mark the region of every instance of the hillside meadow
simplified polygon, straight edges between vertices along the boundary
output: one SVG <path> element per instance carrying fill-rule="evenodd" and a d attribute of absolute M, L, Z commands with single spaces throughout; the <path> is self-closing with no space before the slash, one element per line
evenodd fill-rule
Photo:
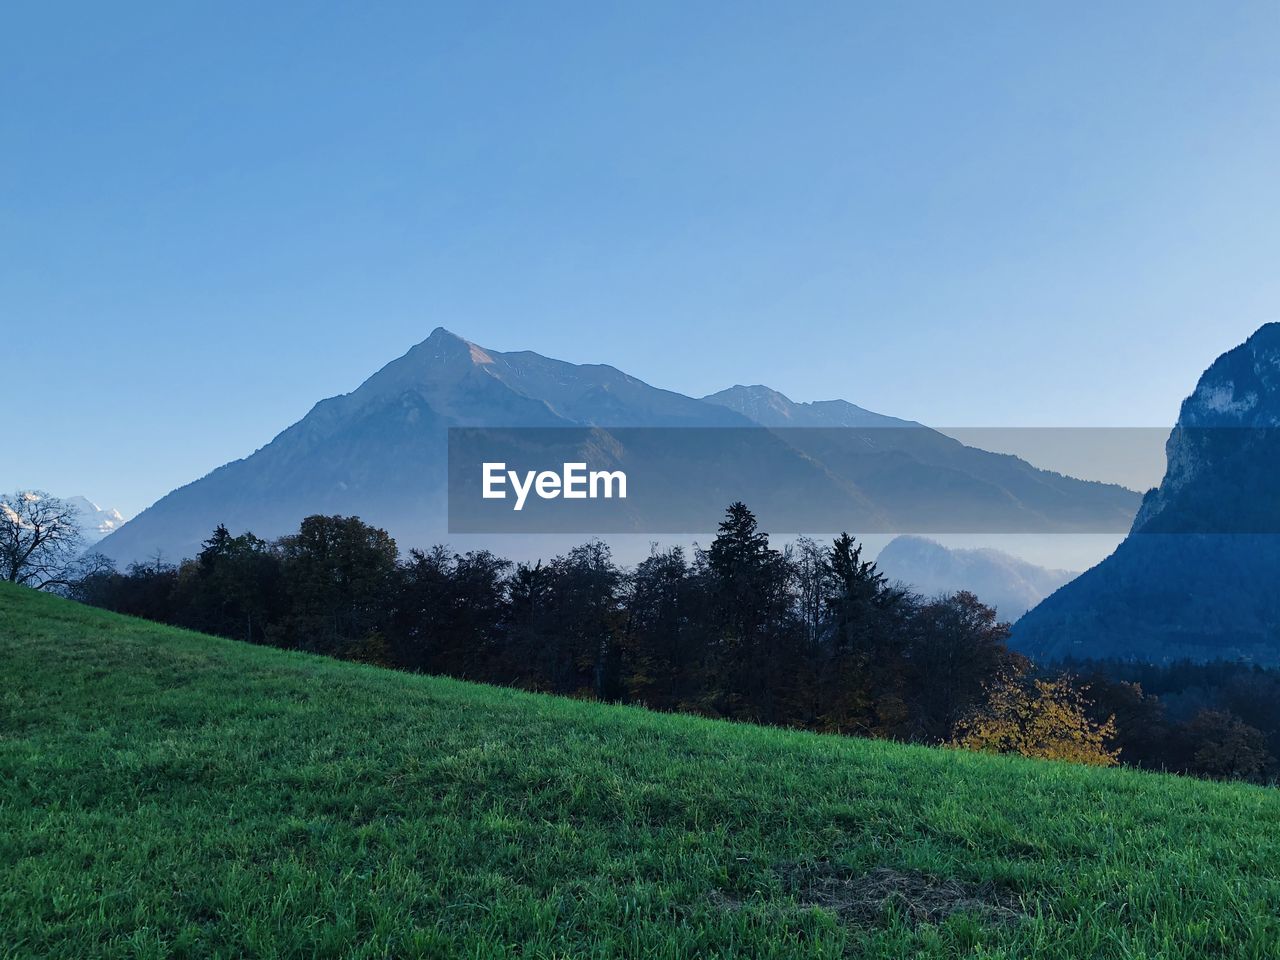
<path fill-rule="evenodd" d="M 1273 958 L 1280 955 L 1280 793 L 1272 789 L 768 729 L 517 692 L 246 645 L 118 616 L 0 583 L 0 958 L 30 957 L 955 957 Z"/>

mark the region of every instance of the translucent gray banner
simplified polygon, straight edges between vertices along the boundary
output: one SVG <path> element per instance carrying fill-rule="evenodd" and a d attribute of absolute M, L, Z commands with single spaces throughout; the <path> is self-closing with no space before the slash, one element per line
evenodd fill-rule
<path fill-rule="evenodd" d="M 728 503 L 741 500 L 754 510 L 763 528 L 778 533 L 848 530 L 860 533 L 1126 533 L 1137 518 L 1146 532 L 1280 532 L 1280 506 L 1267 464 L 1280 464 L 1280 430 L 1211 428 L 1176 431 L 1172 442 L 1167 428 L 932 428 L 910 426 L 854 428 L 453 428 L 449 429 L 448 510 L 450 533 L 686 534 L 714 530 Z M 1171 477 L 1168 491 L 1143 497 L 1133 486 L 1155 486 L 1163 475 L 1166 440 L 1199 465 L 1195 476 Z"/>

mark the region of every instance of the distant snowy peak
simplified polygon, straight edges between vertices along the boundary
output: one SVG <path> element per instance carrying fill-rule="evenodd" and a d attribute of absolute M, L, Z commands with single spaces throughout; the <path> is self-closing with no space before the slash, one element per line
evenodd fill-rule
<path fill-rule="evenodd" d="M 117 509 L 104 509 L 83 496 L 71 496 L 63 500 L 78 511 L 82 536 L 86 545 L 96 543 L 123 525 L 126 520 Z"/>
<path fill-rule="evenodd" d="M 842 399 L 807 402 L 796 402 L 781 393 L 766 386 L 757 384 L 749 386 L 737 385 L 701 398 L 706 402 L 726 407 L 763 426 L 772 427 L 914 427 L 918 423 L 872 412 Z"/>

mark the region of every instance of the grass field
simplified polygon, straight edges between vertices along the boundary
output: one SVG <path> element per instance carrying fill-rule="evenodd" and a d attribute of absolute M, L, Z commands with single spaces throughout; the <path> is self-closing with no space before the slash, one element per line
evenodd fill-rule
<path fill-rule="evenodd" d="M 124 618 L 0 583 L 0 957 L 324 956 L 599 957 L 1280 957 L 1280 791 L 1118 770 L 1102 770 L 780 731 L 597 705 L 403 674 L 240 644 Z"/>

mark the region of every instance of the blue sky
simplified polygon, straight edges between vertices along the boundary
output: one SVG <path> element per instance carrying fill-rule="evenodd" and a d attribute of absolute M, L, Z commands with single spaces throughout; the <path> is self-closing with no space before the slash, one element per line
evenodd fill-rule
<path fill-rule="evenodd" d="M 652 3 L 611 10 L 601 3 L 311 5 L 306 12 L 265 4 L 33 5 L 7 10 L 0 44 L 0 321 L 6 353 L 0 400 L 10 419 L 0 484 L 86 495 L 132 514 L 177 485 L 260 446 L 323 397 L 346 391 L 441 324 L 483 345 L 614 364 L 655 384 L 698 395 L 738 382 L 765 382 L 801 400 L 840 396 L 879 411 L 942 425 L 1164 425 L 1208 362 L 1280 312 L 1280 4 Z"/>

